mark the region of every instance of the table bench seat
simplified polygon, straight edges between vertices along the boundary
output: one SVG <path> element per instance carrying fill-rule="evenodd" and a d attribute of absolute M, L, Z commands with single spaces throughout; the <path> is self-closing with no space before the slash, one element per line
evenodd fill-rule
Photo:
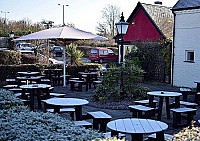
<path fill-rule="evenodd" d="M 49 93 L 50 97 L 63 97 L 67 94 L 56 93 Z"/>
<path fill-rule="evenodd" d="M 79 126 L 87 128 L 92 128 L 92 123 L 91 123 L 87 121 L 83 120 L 81 121 L 74 121 L 72 122 L 76 125 L 74 126 Z"/>
<path fill-rule="evenodd" d="M 175 129 L 180 122 L 181 124 L 181 114 L 187 114 L 187 126 L 190 126 L 191 124 L 192 119 L 193 121 L 193 116 L 197 110 L 198 109 L 188 108 L 175 108 L 170 110 L 173 112 L 173 127 L 175 127 Z"/>
<path fill-rule="evenodd" d="M 150 118 L 151 117 L 156 109 L 154 108 L 149 107 L 141 105 L 130 105 L 129 108 L 130 108 L 130 112 L 132 112 L 132 117 L 135 118 L 139 118 L 145 116 L 143 117 Z M 144 115 L 141 113 L 144 112 Z"/>
<path fill-rule="evenodd" d="M 11 91 L 15 93 L 19 93 L 23 91 L 22 90 L 21 88 L 12 88 L 8 90 Z"/>
<path fill-rule="evenodd" d="M 77 88 L 77 90 L 81 92 L 82 92 L 82 85 L 86 84 L 85 83 L 84 81 L 80 80 L 69 80 L 69 81 L 71 85 L 71 89 L 72 91 L 76 89 L 75 88 Z M 76 87 L 75 84 L 78 84 L 78 86 Z M 86 86 L 86 92 L 88 90 Z"/>
<path fill-rule="evenodd" d="M 6 79 L 7 84 L 9 85 L 16 84 L 16 79 Z"/>
<path fill-rule="evenodd" d="M 141 105 L 148 106 L 149 104 L 149 100 L 138 100 L 140 101 L 135 101 L 135 105 Z M 153 100 L 153 107 L 155 108 L 157 103 L 159 102 L 157 100 Z"/>
<path fill-rule="evenodd" d="M 102 81 L 93 81 L 94 88 L 96 88 L 96 86 L 102 84 Z"/>
<path fill-rule="evenodd" d="M 106 113 L 101 111 L 98 111 L 94 112 L 89 112 L 87 113 L 88 117 L 88 118 L 92 118 L 93 120 L 93 129 L 100 130 L 101 133 L 102 132 L 106 132 L 106 127 L 107 123 L 111 120 L 112 117 Z M 99 128 L 100 125 L 100 129 Z"/>
<path fill-rule="evenodd" d="M 18 85 L 6 85 L 2 87 L 7 90 L 9 89 L 18 87 Z"/>
<path fill-rule="evenodd" d="M 168 134 L 164 134 L 164 139 L 165 141 L 170 139 L 173 138 L 173 135 Z M 156 138 L 156 134 L 155 133 L 150 135 L 146 138 L 153 140 L 157 139 Z"/>
<path fill-rule="evenodd" d="M 59 113 L 70 113 L 70 116 L 73 121 L 74 119 L 75 108 L 61 108 Z M 46 111 L 51 113 L 55 113 L 54 110 L 55 109 L 46 109 Z"/>
<path fill-rule="evenodd" d="M 105 132 L 107 133 L 103 133 L 106 138 L 108 138 L 112 137 L 111 134 L 111 132 Z M 126 134 L 119 133 L 118 136 L 118 138 L 122 139 L 120 138 L 125 138 L 126 136 Z"/>
<path fill-rule="evenodd" d="M 50 79 L 41 79 L 41 84 L 49 84 L 50 86 L 51 82 Z"/>
<path fill-rule="evenodd" d="M 17 97 L 21 97 L 22 95 L 22 93 L 15 93 L 13 94 Z M 31 94 L 29 93 L 25 93 L 26 96 Z"/>
<path fill-rule="evenodd" d="M 180 101 L 180 105 L 183 105 L 187 107 L 188 108 L 196 108 L 196 107 L 198 104 L 190 102 L 182 101 Z"/>
<path fill-rule="evenodd" d="M 183 99 L 183 101 L 187 101 L 187 95 L 194 95 L 194 94 L 190 88 L 181 88 L 178 90 L 182 93 Z"/>
<path fill-rule="evenodd" d="M 180 105 L 182 105 L 188 108 L 196 108 L 196 107 L 198 104 L 190 102 L 184 101 L 180 101 Z M 174 101 L 173 103 L 169 106 L 174 107 L 175 103 Z"/>

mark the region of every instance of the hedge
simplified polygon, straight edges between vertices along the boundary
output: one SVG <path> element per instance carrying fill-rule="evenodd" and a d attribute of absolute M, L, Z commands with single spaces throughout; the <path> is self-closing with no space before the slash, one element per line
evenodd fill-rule
<path fill-rule="evenodd" d="M 0 64 L 6 65 L 4 64 L 8 65 L 19 64 L 21 63 L 21 53 L 18 51 L 5 50 L 5 51 L 0 52 Z"/>
<path fill-rule="evenodd" d="M 44 74 L 43 70 L 46 68 L 59 68 L 63 69 L 63 65 L 61 64 L 49 64 L 51 65 L 43 64 L 25 64 L 21 65 L 0 65 L 0 81 L 4 81 L 8 78 L 16 78 L 17 76 L 17 72 L 24 71 L 32 71 L 41 72 L 39 73 Z M 79 71 L 84 71 L 87 67 L 87 69 L 92 68 L 100 68 L 103 66 L 99 64 L 89 63 L 88 64 L 84 64 L 81 66 L 67 66 L 66 71 L 69 74 L 75 76 L 77 76 Z"/>

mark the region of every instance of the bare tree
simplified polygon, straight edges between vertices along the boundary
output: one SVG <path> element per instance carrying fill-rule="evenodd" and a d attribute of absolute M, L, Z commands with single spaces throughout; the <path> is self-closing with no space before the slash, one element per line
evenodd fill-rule
<path fill-rule="evenodd" d="M 115 5 L 110 5 L 110 4 L 108 5 L 104 8 L 103 9 L 101 12 L 102 12 L 102 15 L 103 23 L 99 24 L 99 28 L 96 29 L 99 31 L 100 31 L 104 29 L 106 28 L 109 32 L 110 35 L 113 36 L 115 35 L 115 23 L 117 23 L 119 21 L 120 17 L 120 9 L 119 7 Z M 100 28 L 101 30 L 99 30 Z"/>
<path fill-rule="evenodd" d="M 98 22 L 98 27 L 97 25 L 96 29 L 99 34 L 99 35 L 104 36 L 106 36 L 108 32 L 106 26 L 106 25 L 107 24 L 103 23 Z"/>

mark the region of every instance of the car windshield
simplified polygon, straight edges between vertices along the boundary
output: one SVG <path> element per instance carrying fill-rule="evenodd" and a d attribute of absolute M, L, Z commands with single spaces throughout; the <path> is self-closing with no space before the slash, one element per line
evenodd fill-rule
<path fill-rule="evenodd" d="M 22 44 L 22 46 L 27 47 L 33 47 L 33 45 L 29 44 Z"/>
<path fill-rule="evenodd" d="M 98 52 L 99 51 L 95 49 L 91 49 L 91 54 L 97 54 Z"/>
<path fill-rule="evenodd" d="M 113 54 L 115 53 L 111 50 L 109 50 L 109 54 Z"/>

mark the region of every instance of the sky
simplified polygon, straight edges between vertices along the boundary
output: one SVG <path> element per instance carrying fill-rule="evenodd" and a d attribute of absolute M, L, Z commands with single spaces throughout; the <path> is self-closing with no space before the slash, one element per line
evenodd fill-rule
<path fill-rule="evenodd" d="M 138 0 L 0 0 L 0 11 L 7 12 L 6 17 L 9 20 L 20 20 L 26 18 L 30 19 L 33 23 L 40 22 L 44 19 L 50 21 L 54 21 L 54 25 L 58 25 L 63 23 L 63 7 L 58 5 L 58 4 L 65 5 L 70 5 L 64 7 L 65 23 L 71 23 L 75 24 L 75 27 L 86 31 L 96 33 L 95 27 L 99 24 L 97 23 L 102 20 L 101 17 L 101 12 L 103 8 L 110 4 L 118 6 L 120 9 L 120 11 L 124 13 L 125 20 L 128 19 L 128 18 L 136 6 L 138 2 Z M 176 3 L 179 0 L 159 0 L 163 2 L 163 6 L 173 7 Z M 140 0 L 141 3 L 153 4 L 155 0 Z M 0 13 L 0 18 L 5 18 L 5 13 Z"/>

